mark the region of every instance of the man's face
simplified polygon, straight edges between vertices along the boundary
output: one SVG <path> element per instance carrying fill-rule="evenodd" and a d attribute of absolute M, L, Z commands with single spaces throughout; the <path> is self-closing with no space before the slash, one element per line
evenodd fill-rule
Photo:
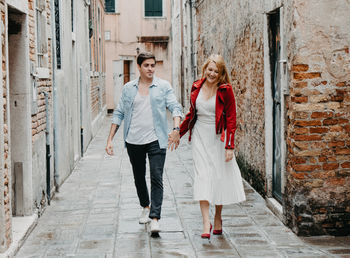
<path fill-rule="evenodd" d="M 140 71 L 140 76 L 145 78 L 152 79 L 155 71 L 155 60 L 152 58 L 144 60 L 140 67 L 138 64 L 139 73 Z"/>

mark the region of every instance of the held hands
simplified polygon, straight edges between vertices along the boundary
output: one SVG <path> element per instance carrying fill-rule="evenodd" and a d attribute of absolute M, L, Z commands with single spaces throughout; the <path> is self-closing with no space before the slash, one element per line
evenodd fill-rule
<path fill-rule="evenodd" d="M 107 144 L 105 149 L 108 155 L 114 155 L 112 142 L 111 141 L 107 141 Z"/>
<path fill-rule="evenodd" d="M 169 148 L 172 152 L 173 151 L 175 147 L 176 150 L 180 142 L 180 134 L 178 130 L 173 130 L 168 136 L 168 150 Z"/>
<path fill-rule="evenodd" d="M 233 149 L 225 149 L 225 161 L 228 162 L 233 159 L 234 152 Z"/>

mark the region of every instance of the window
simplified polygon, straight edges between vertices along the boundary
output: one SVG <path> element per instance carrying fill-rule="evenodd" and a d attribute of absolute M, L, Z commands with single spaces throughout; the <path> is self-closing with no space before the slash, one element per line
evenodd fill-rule
<path fill-rule="evenodd" d="M 105 31 L 105 41 L 110 41 L 111 39 L 111 32 L 109 31 Z"/>
<path fill-rule="evenodd" d="M 37 0 L 36 3 L 36 36 L 37 58 L 37 67 L 47 67 L 47 60 L 48 44 L 48 40 L 46 34 L 46 19 L 45 4 L 45 0 Z"/>
<path fill-rule="evenodd" d="M 148 17 L 161 17 L 163 16 L 162 11 L 162 1 L 164 0 L 145 0 L 145 16 Z"/>
<path fill-rule="evenodd" d="M 111 13 L 117 12 L 116 11 L 116 1 L 118 0 L 105 0 L 105 11 Z"/>

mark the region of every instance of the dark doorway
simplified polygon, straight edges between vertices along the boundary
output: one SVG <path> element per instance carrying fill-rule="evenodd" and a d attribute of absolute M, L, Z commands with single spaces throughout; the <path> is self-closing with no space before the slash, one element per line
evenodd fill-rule
<path fill-rule="evenodd" d="M 272 13 L 268 16 L 269 36 L 270 63 L 271 71 L 271 84 L 272 88 L 273 110 L 273 195 L 278 201 L 282 202 L 281 181 L 282 176 L 281 169 L 281 78 L 280 63 L 279 61 L 281 56 L 280 25 L 280 10 L 278 9 Z"/>
<path fill-rule="evenodd" d="M 124 60 L 124 84 L 125 84 L 130 81 L 130 65 L 131 61 L 127 60 Z"/>

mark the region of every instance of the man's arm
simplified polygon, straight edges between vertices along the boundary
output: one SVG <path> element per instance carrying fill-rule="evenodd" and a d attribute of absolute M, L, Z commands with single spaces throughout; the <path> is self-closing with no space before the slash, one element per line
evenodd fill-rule
<path fill-rule="evenodd" d="M 117 124 L 113 124 L 112 122 L 109 135 L 107 140 L 107 144 L 105 149 L 107 153 L 107 154 L 112 155 L 114 155 L 112 141 L 114 137 L 114 136 L 118 130 L 119 129 L 119 125 Z"/>

